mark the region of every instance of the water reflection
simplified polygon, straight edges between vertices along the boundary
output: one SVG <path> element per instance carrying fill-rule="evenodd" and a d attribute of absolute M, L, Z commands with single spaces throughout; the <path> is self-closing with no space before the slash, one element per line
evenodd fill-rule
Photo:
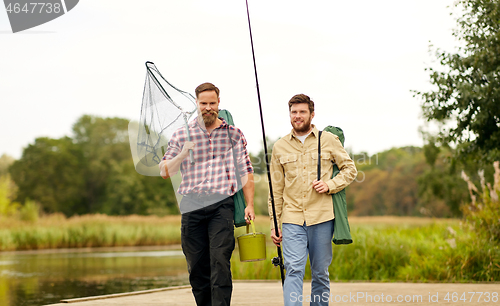
<path fill-rule="evenodd" d="M 182 251 L 169 249 L 123 249 L 117 249 L 68 251 L 64 252 L 59 251 L 19 252 L 0 253 L 0 306 L 39 306 L 58 302 L 64 299 L 143 290 L 188 284 L 188 280 L 186 264 Z"/>

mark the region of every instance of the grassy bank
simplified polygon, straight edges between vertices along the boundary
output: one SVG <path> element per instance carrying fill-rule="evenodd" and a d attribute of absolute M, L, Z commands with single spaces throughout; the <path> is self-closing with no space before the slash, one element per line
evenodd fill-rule
<path fill-rule="evenodd" d="M 60 248 L 102 247 L 125 246 L 142 246 L 180 244 L 180 216 L 155 217 L 151 216 L 134 216 L 118 217 L 102 215 L 89 215 L 67 218 L 61 215 L 54 215 L 42 218 L 34 223 L 24 222 L 13 219 L 0 219 L 0 251 Z"/>
<path fill-rule="evenodd" d="M 350 221 L 354 243 L 350 245 L 333 246 L 334 255 L 330 269 L 331 280 L 410 281 L 435 281 L 458 282 L 483 281 L 500 281 L 500 248 L 495 245 L 480 239 L 464 224 L 457 220 L 401 217 L 351 217 Z M 38 219 L 34 224 L 11 219 L 0 219 L 0 251 L 54 248 L 105 247 L 122 246 L 143 246 L 180 244 L 180 216 L 154 217 L 135 216 L 115 217 L 100 215 L 91 215 L 71 218 L 56 215 Z M 238 248 L 231 259 L 234 279 L 279 279 L 279 270 L 271 267 L 271 258 L 276 256 L 276 248 L 272 245 L 269 235 L 269 226 L 268 217 L 258 216 L 256 227 L 257 231 L 265 233 L 268 241 L 267 261 L 244 263 L 239 261 Z M 235 237 L 245 233 L 245 227 L 236 229 Z M 307 265 L 305 278 L 310 280 L 310 271 Z"/>
<path fill-rule="evenodd" d="M 500 281 L 500 249 L 496 246 L 480 240 L 475 235 L 468 227 L 455 220 L 438 220 L 414 218 L 373 217 L 352 218 L 351 227 L 354 243 L 350 245 L 333 246 L 333 259 L 329 270 L 331 279 L 338 281 L 356 280 L 375 281 L 405 281 L 426 282 L 430 281 L 449 282 Z M 271 258 L 277 255 L 276 248 L 269 243 L 266 261 L 246 263 L 239 262 L 239 255 L 237 250 L 234 255 L 232 262 L 233 274 L 235 279 L 279 279 L 279 270 L 272 268 Z M 305 278 L 310 280 L 311 276 L 308 262 L 306 270 Z"/>

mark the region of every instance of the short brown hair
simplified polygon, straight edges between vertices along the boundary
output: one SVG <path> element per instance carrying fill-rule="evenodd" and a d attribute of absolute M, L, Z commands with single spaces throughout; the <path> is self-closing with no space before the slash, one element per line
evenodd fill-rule
<path fill-rule="evenodd" d="M 310 113 L 313 113 L 314 111 L 314 103 L 307 95 L 303 94 L 298 94 L 294 96 L 293 96 L 288 103 L 289 109 L 290 111 L 293 104 L 305 103 L 308 104 Z"/>
<path fill-rule="evenodd" d="M 195 90 L 196 98 L 198 98 L 198 97 L 201 92 L 208 91 L 215 91 L 218 98 L 219 96 L 219 90 L 216 86 L 211 83 L 206 82 L 198 86 Z"/>

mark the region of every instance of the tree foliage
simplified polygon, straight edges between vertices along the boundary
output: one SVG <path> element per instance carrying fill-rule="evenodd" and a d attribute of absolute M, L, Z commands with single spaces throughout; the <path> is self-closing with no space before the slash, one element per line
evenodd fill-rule
<path fill-rule="evenodd" d="M 9 175 L 0 175 L 0 217 L 5 216 L 10 217 L 16 214 L 17 210 L 19 207 L 19 203 L 12 201 L 13 195 L 15 189 Z"/>
<path fill-rule="evenodd" d="M 0 176 L 8 174 L 8 170 L 9 166 L 16 160 L 14 158 L 6 154 L 2 154 L 2 155 L 0 158 Z"/>
<path fill-rule="evenodd" d="M 29 199 L 40 203 L 42 210 L 48 213 L 61 212 L 68 216 L 76 214 L 103 213 L 122 215 L 129 214 L 165 214 L 178 213 L 174 192 L 170 180 L 164 180 L 159 177 L 147 177 L 139 175 L 134 168 L 128 140 L 128 120 L 120 118 L 106 118 L 84 115 L 73 126 L 73 137 L 66 137 L 55 139 L 44 137 L 38 138 L 23 151 L 22 157 L 10 166 L 9 171 L 18 188 L 17 201 L 24 202 Z"/>
<path fill-rule="evenodd" d="M 128 141 L 128 120 L 119 118 L 100 118 L 87 115 L 84 115 L 73 125 L 74 141 L 83 154 L 81 169 L 85 178 L 84 197 L 87 212 L 97 212 L 102 210 L 101 206 L 104 202 L 106 183 L 112 171 L 113 162 L 119 162 L 130 159 L 130 149 Z"/>
<path fill-rule="evenodd" d="M 58 139 L 52 139 L 45 137 L 35 139 L 34 144 L 30 144 L 23 152 L 21 159 L 14 162 L 10 169 L 11 176 L 18 187 L 17 199 L 22 203 L 27 199 L 31 199 L 41 203 L 45 212 L 62 212 L 68 215 L 72 213 L 84 213 L 82 208 L 85 198 L 83 189 L 85 182 L 82 169 L 83 153 L 75 143 L 69 137 L 65 137 Z"/>
<path fill-rule="evenodd" d="M 423 173 L 425 165 L 421 148 L 412 147 L 405 147 L 388 150 L 369 157 L 366 153 L 357 154 L 352 157 L 355 162 L 358 170 L 358 175 L 356 179 L 348 188 L 346 192 L 348 203 L 348 209 L 355 215 L 420 215 L 419 208 L 417 177 Z"/>
<path fill-rule="evenodd" d="M 347 189 L 348 211 L 354 215 L 385 215 L 447 217 L 456 217 L 461 215 L 460 207 L 467 196 L 467 186 L 460 178 L 459 170 L 451 157 L 453 153 L 453 149 L 440 147 L 433 142 L 423 148 L 411 147 L 395 148 L 370 156 L 366 153 L 354 154 L 353 158 L 358 169 L 358 175 L 356 179 Z"/>
<path fill-rule="evenodd" d="M 255 156 L 250 153 L 250 157 L 254 171 L 257 174 L 262 174 L 267 175 L 267 168 L 265 156 L 265 151 L 263 147 L 258 153 L 256 156 Z M 271 161 L 272 149 L 274 145 L 274 143 L 278 140 L 271 140 L 267 137 L 266 136 L 267 151 L 268 159 L 269 163 Z"/>
<path fill-rule="evenodd" d="M 77 214 L 104 213 L 113 215 L 146 214 L 166 215 L 178 213 L 178 208 L 171 182 L 157 177 L 148 177 L 140 175 L 135 171 L 130 151 L 127 134 L 127 121 L 119 118 L 102 118 L 84 115 L 73 126 L 74 136 L 57 139 L 44 137 L 38 138 L 23 151 L 22 157 L 10 166 L 9 172 L 15 184 L 1 185 L 0 205 L 5 214 L 9 203 L 38 203 L 44 213 L 61 212 L 68 216 Z M 460 170 L 452 158 L 453 149 L 430 141 L 423 149 L 414 147 L 396 148 L 370 156 L 366 152 L 352 156 L 359 171 L 357 179 L 347 189 L 348 211 L 353 215 L 425 215 L 439 217 L 457 216 L 461 213 L 458 208 L 467 196 L 467 187 L 458 174 Z M 256 212 L 266 214 L 268 189 L 265 172 L 264 153 L 262 149 L 254 163 L 256 173 Z M 468 173 L 476 173 L 479 167 L 472 162 L 465 163 Z M 11 158 L 1 157 L 0 161 L 7 165 L 13 162 Z M 489 179 L 493 177 L 492 171 L 486 171 L 485 176 Z M 31 218 L 30 214 L 26 213 L 26 218 Z M 18 192 L 13 192 L 15 185 Z"/>
<path fill-rule="evenodd" d="M 429 68 L 431 83 L 435 86 L 435 90 L 427 92 L 415 92 L 423 101 L 422 107 L 424 116 L 428 121 L 435 120 L 444 124 L 439 140 L 445 143 L 454 143 L 458 145 L 457 155 L 462 159 L 472 157 L 483 162 L 489 162 L 500 158 L 500 150 L 498 145 L 500 141 L 500 0 L 458 0 L 456 6 L 462 8 L 462 15 L 457 19 L 458 27 L 453 34 L 463 45 L 454 52 L 443 52 L 438 49 L 435 54 L 443 70 L 439 71 Z"/>
<path fill-rule="evenodd" d="M 466 185 L 460 177 L 460 173 L 456 159 L 453 158 L 453 151 L 448 145 L 438 146 L 435 139 L 431 137 L 427 140 L 428 142 L 423 148 L 425 159 L 427 166 L 422 175 L 417 178 L 419 199 L 422 214 L 428 216 L 451 217 L 456 217 L 461 215 L 460 207 L 462 206 L 467 196 L 467 189 Z M 464 161 L 463 165 L 467 165 Z"/>

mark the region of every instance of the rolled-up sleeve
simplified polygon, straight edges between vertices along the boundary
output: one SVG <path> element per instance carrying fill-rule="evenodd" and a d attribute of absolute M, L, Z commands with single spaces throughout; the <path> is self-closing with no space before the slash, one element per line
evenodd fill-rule
<path fill-rule="evenodd" d="M 241 177 L 254 172 L 253 169 L 247 148 L 247 142 L 241 130 L 240 130 L 236 128 L 236 130 L 239 134 L 240 135 L 240 139 L 237 143 L 235 149 L 237 153 L 238 165 L 238 170 L 240 174 Z"/>
<path fill-rule="evenodd" d="M 168 143 L 167 149 L 162 159 L 163 160 L 170 160 L 177 156 L 180 153 L 181 149 L 179 144 L 173 137 Z"/>

